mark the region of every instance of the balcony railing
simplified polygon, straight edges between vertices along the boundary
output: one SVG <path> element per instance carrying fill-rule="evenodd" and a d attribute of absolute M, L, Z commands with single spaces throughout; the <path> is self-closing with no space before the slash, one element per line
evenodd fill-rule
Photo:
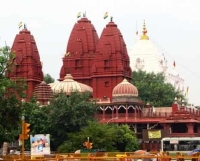
<path fill-rule="evenodd" d="M 187 110 L 188 111 L 183 111 L 183 113 L 163 112 L 150 112 L 146 111 L 133 113 L 122 113 L 104 114 L 104 117 L 102 113 L 96 115 L 96 118 L 100 120 L 108 120 L 114 118 L 118 118 L 112 121 L 113 122 L 117 122 L 117 120 L 129 120 L 129 121 L 138 119 L 143 120 L 150 120 L 154 119 L 157 120 L 166 119 L 170 120 L 179 119 L 196 119 L 196 120 L 200 118 L 200 114 L 199 111 Z"/>

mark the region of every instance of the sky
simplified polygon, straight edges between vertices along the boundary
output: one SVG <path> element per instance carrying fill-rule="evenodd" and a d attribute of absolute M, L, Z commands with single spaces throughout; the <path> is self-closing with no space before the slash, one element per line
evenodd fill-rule
<path fill-rule="evenodd" d="M 176 69 L 181 76 L 185 81 L 185 86 L 189 88 L 188 94 L 189 102 L 196 105 L 200 105 L 200 70 L 200 52 L 200 30 L 200 1 L 198 0 L 70 0 L 17 0 L 7 0 L 1 2 L 0 17 L 0 46 L 2 46 L 6 43 L 8 46 L 12 46 L 16 34 L 19 33 L 18 25 L 21 21 L 27 24 L 27 27 L 34 36 L 39 51 L 41 62 L 43 62 L 43 72 L 50 74 L 53 78 L 58 79 L 62 62 L 62 58 L 66 52 L 67 43 L 72 29 L 77 20 L 77 12 L 86 12 L 86 16 L 92 22 L 96 29 L 99 36 L 100 37 L 102 30 L 109 21 L 109 19 L 103 19 L 104 13 L 108 12 L 109 16 L 113 16 L 113 20 L 118 26 L 123 36 L 128 49 L 133 47 L 136 37 L 136 29 L 141 34 L 143 22 L 145 19 L 149 38 L 156 44 L 159 49 L 163 51 L 168 61 L 168 66 L 172 68 L 174 60 L 176 63 Z"/>

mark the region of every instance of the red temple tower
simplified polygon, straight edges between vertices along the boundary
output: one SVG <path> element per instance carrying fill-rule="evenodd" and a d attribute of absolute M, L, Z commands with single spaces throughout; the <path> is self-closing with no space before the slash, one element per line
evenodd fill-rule
<path fill-rule="evenodd" d="M 132 72 L 130 66 L 129 57 L 127 53 L 126 45 L 125 43 L 122 35 L 116 24 L 112 21 L 112 17 L 111 20 L 106 26 L 106 28 L 104 28 L 98 43 L 96 51 L 96 56 L 94 60 L 94 63 L 92 67 L 92 77 L 93 97 L 96 98 L 103 99 L 101 98 L 106 98 L 111 100 L 112 96 L 112 91 L 114 87 L 118 84 L 123 81 L 124 77 L 125 78 L 129 81 L 131 80 L 131 76 Z"/>
<path fill-rule="evenodd" d="M 39 54 L 35 40 L 33 36 L 30 31 L 27 30 L 26 26 L 23 27 L 25 28 L 21 30 L 16 36 L 12 47 L 11 50 L 13 52 L 16 54 L 16 59 L 15 61 L 16 65 L 14 69 L 8 74 L 8 76 L 10 79 L 14 79 L 21 78 L 26 80 L 27 82 L 28 88 L 26 92 L 26 96 L 27 100 L 33 95 L 34 87 L 43 81 L 42 63 L 41 65 L 41 63 Z"/>
<path fill-rule="evenodd" d="M 90 86 L 92 85 L 91 80 L 91 69 L 93 62 L 94 57 L 95 59 L 95 52 L 97 43 L 99 39 L 96 31 L 93 25 L 90 20 L 87 19 L 84 14 L 84 17 L 79 20 L 78 21 L 74 26 L 71 32 L 71 34 L 69 38 L 66 52 L 65 56 L 63 58 L 63 65 L 60 72 L 60 80 L 63 80 L 65 76 L 69 73 L 73 75 L 74 79 L 79 82 L 82 83 L 86 84 Z"/>

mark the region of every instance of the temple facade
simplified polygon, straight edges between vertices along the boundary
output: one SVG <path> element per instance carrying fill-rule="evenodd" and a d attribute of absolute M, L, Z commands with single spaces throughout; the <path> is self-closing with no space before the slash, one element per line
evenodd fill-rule
<path fill-rule="evenodd" d="M 161 72 L 167 70 L 166 62 L 162 57 L 163 63 L 159 63 L 159 57 L 154 54 L 155 50 L 147 35 L 146 28 L 144 25 L 143 34 L 138 43 L 141 51 L 148 51 L 152 61 L 151 69 L 147 67 L 146 55 L 139 57 L 136 52 L 131 53 L 131 63 L 123 36 L 117 26 L 112 19 L 110 21 L 103 30 L 100 37 L 98 36 L 94 26 L 88 18 L 84 16 L 75 23 L 70 35 L 68 42 L 65 56 L 62 58 L 63 62 L 60 72 L 59 82 L 47 84 L 43 81 L 42 65 L 36 43 L 31 33 L 26 27 L 17 34 L 13 44 L 12 50 L 16 55 L 16 67 L 9 76 L 12 79 L 22 78 L 26 80 L 28 85 L 27 93 L 27 97 L 36 96 L 38 103 L 42 106 L 48 105 L 53 97 L 52 93 L 64 92 L 68 97 L 73 90 L 81 92 L 87 91 L 91 93 L 91 98 L 96 100 L 99 106 L 98 111 L 95 117 L 102 123 L 108 123 L 127 124 L 133 130 L 140 142 L 143 148 L 159 149 L 160 141 L 163 137 L 188 136 L 200 136 L 200 111 L 191 108 L 185 107 L 184 103 L 176 101 L 172 102 L 172 107 L 161 107 L 155 108 L 150 105 L 144 105 L 138 96 L 140 91 L 131 82 L 132 74 L 132 70 L 138 69 Z M 160 131 L 160 135 L 156 138 L 148 136 L 148 132 Z M 142 49 L 143 44 L 147 44 L 148 48 Z"/>
<path fill-rule="evenodd" d="M 60 71 L 60 79 L 58 80 L 63 80 L 64 76 L 68 73 L 70 73 L 76 81 L 89 85 L 93 88 L 93 97 L 102 103 L 102 101 L 111 102 L 112 96 L 112 92 L 113 88 L 125 78 L 130 81 L 131 77 L 132 71 L 129 64 L 130 64 L 129 58 L 124 40 L 122 35 L 116 24 L 112 21 L 109 22 L 103 30 L 101 36 L 99 38 L 95 29 L 91 22 L 87 17 L 83 17 L 75 24 L 72 30 L 68 41 L 66 54 L 63 59 L 63 64 Z"/>

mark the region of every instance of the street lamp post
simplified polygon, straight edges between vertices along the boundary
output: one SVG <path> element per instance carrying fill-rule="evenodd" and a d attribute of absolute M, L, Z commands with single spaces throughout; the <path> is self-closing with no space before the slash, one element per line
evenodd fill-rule
<path fill-rule="evenodd" d="M 23 161 L 24 159 L 24 140 L 27 140 L 29 137 L 29 133 L 30 131 L 29 126 L 31 125 L 25 122 L 25 118 L 26 117 L 22 116 L 22 130 L 20 135 L 19 133 L 19 139 L 20 137 L 22 147 L 21 148 L 21 156 Z"/>
<path fill-rule="evenodd" d="M 24 160 L 24 139 L 21 139 L 21 143 L 22 147 L 21 148 L 22 160 Z M 24 134 L 24 128 L 25 118 L 26 117 L 22 116 L 22 134 Z"/>
<path fill-rule="evenodd" d="M 113 118 L 111 118 L 111 119 L 107 121 L 107 124 L 111 121 L 119 118 L 117 117 Z"/>

